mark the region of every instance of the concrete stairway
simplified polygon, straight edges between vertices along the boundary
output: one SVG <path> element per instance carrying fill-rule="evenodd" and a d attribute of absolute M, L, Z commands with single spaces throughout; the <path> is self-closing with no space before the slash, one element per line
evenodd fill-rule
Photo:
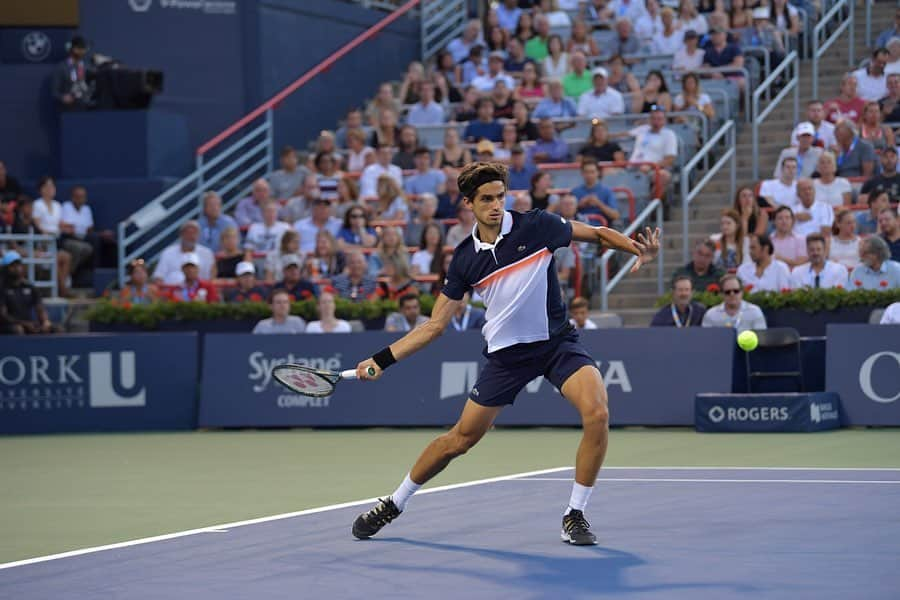
<path fill-rule="evenodd" d="M 654 264 L 624 278 L 610 295 L 609 302 L 610 311 L 619 314 L 628 327 L 646 326 L 655 312 L 657 270 Z M 727 165 L 704 188 L 689 208 L 690 227 L 689 248 L 694 243 L 718 231 L 720 211 L 732 204 L 729 166 Z M 796 123 L 793 117 L 793 95 L 788 94 L 760 127 L 760 147 L 759 151 L 760 179 L 770 178 L 780 151 L 789 144 L 788 137 Z M 838 95 L 840 79 L 848 70 L 847 51 L 847 33 L 828 51 L 819 64 L 819 94 L 824 100 Z M 682 265 L 681 204 L 671 210 L 670 220 L 665 224 L 664 239 L 664 279 L 667 285 L 675 269 Z M 737 185 L 755 185 L 752 175 L 752 131 L 749 123 L 740 122 L 737 138 Z M 889 2 L 881 2 L 873 6 L 873 39 L 892 22 L 895 5 Z M 804 120 L 806 102 L 811 99 L 811 60 L 802 60 L 800 66 L 800 100 L 799 119 Z M 855 30 L 856 52 L 854 58 L 855 66 L 870 53 L 865 47 L 865 22 L 863 9 L 857 6 Z"/>

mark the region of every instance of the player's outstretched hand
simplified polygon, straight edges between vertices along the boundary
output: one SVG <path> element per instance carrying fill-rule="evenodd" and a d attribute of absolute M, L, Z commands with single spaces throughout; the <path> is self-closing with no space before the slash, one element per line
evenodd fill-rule
<path fill-rule="evenodd" d="M 638 271 L 642 265 L 650 262 L 654 260 L 658 254 L 660 247 L 659 247 L 661 231 L 658 227 L 653 231 L 648 226 L 643 233 L 637 233 L 636 238 L 633 242 L 635 247 L 639 250 L 640 254 L 637 260 L 631 270 L 632 273 Z"/>
<path fill-rule="evenodd" d="M 382 374 L 383 372 L 371 357 L 359 363 L 356 370 L 358 378 L 361 380 L 377 380 Z M 370 367 L 374 369 L 375 375 L 369 375 L 368 371 Z"/>

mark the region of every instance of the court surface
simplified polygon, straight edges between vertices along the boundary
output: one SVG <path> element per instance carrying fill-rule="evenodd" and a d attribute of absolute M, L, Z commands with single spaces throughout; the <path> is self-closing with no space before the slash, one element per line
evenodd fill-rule
<path fill-rule="evenodd" d="M 357 541 L 350 536 L 350 522 L 371 503 L 370 499 L 151 538 L 0 565 L 0 597 L 7 598 L 190 598 L 461 598 L 582 598 L 610 596 L 624 598 L 896 598 L 900 583 L 900 469 L 815 468 L 615 467 L 603 470 L 587 512 L 601 543 L 595 547 L 570 547 L 559 540 L 561 509 L 570 493 L 571 468 L 550 469 L 428 489 L 412 499 L 405 514 L 370 541 Z"/>

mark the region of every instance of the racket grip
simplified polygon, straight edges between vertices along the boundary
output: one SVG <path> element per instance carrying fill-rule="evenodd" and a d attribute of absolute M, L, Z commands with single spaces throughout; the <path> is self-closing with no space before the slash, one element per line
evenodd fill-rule
<path fill-rule="evenodd" d="M 342 379 L 358 379 L 358 377 L 356 369 L 351 369 L 349 370 L 345 370 L 340 373 Z M 376 372 L 374 368 L 369 366 L 367 372 L 370 377 L 375 376 Z"/>

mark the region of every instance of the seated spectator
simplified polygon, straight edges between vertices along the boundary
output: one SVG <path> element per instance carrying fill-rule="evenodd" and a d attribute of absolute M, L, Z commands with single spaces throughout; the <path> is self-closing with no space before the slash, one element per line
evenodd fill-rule
<path fill-rule="evenodd" d="M 494 102 L 489 98 L 483 98 L 478 101 L 477 108 L 477 120 L 470 121 L 466 127 L 463 136 L 466 141 L 470 143 L 474 143 L 482 139 L 486 139 L 492 141 L 500 141 L 502 134 L 502 125 L 494 117 Z"/>
<path fill-rule="evenodd" d="M 435 218 L 438 206 L 438 200 L 436 196 L 426 193 L 419 196 L 418 206 L 415 215 L 406 226 L 404 238 L 405 243 L 409 246 L 415 246 L 419 245 L 422 234 L 426 226 L 433 224 L 440 228 L 443 237 L 444 228 Z"/>
<path fill-rule="evenodd" d="M 609 132 L 605 121 L 595 118 L 592 122 L 591 131 L 588 139 L 579 152 L 578 161 L 581 165 L 588 161 L 599 162 L 608 162 L 625 163 L 625 155 L 620 145 L 616 142 L 610 139 Z"/>
<path fill-rule="evenodd" d="M 365 257 L 361 251 L 353 249 L 346 253 L 346 273 L 335 276 L 331 281 L 331 287 L 339 297 L 356 302 L 361 302 L 368 299 L 374 294 L 377 284 L 375 278 L 368 275 L 368 265 Z"/>
<path fill-rule="evenodd" d="M 311 278 L 332 277 L 343 272 L 345 266 L 344 255 L 338 248 L 336 238 L 327 230 L 323 229 L 316 234 L 314 251 L 306 256 L 304 274 Z"/>
<path fill-rule="evenodd" d="M 351 333 L 352 330 L 349 322 L 335 317 L 335 299 L 334 295 L 328 292 L 322 292 L 318 299 L 317 304 L 319 320 L 310 322 L 307 326 L 305 333 L 311 334 L 334 333 Z"/>
<path fill-rule="evenodd" d="M 856 218 L 856 227 L 859 234 L 865 236 L 873 234 L 878 232 L 878 217 L 882 210 L 890 207 L 890 199 L 887 192 L 869 194 L 867 198 L 867 203 L 870 211 L 866 212 L 857 213 Z"/>
<path fill-rule="evenodd" d="M 881 172 L 867 180 L 863 185 L 859 197 L 859 203 L 866 203 L 870 195 L 877 195 L 883 193 L 887 193 L 889 201 L 892 203 L 900 202 L 900 174 L 897 169 L 898 159 L 897 150 L 893 145 L 885 148 L 880 157 L 881 168 Z"/>
<path fill-rule="evenodd" d="M 740 42 L 743 48 L 761 48 L 767 51 L 770 57 L 770 64 L 772 68 L 778 66 L 786 56 L 786 51 L 783 36 L 784 32 L 778 29 L 770 19 L 771 15 L 770 9 L 765 6 L 758 6 L 751 11 L 752 23 L 750 27 L 743 28 L 740 33 Z"/>
<path fill-rule="evenodd" d="M 627 56 L 631 57 L 640 53 L 642 49 L 642 44 L 640 39 L 633 32 L 632 25 L 632 21 L 626 18 L 621 17 L 616 19 L 615 26 L 616 36 L 612 43 L 611 51 L 615 54 L 623 57 Z M 637 5 L 639 0 L 629 0 Z M 634 62 L 634 59 L 630 59 L 625 62 Z"/>
<path fill-rule="evenodd" d="M 692 261 L 675 271 L 673 278 L 673 290 L 677 277 L 687 277 L 692 281 L 692 289 L 706 291 L 711 284 L 718 284 L 720 278 L 725 274 L 724 270 L 713 264 L 716 248 L 715 244 L 709 240 L 701 240 L 694 245 L 692 256 Z"/>
<path fill-rule="evenodd" d="M 529 61 L 524 66 L 522 70 L 522 76 L 517 87 L 515 89 L 513 94 L 514 100 L 541 99 L 545 97 L 545 92 L 544 87 L 539 78 L 537 68 L 534 63 Z"/>
<path fill-rule="evenodd" d="M 397 97 L 403 105 L 411 105 L 417 103 L 421 96 L 421 85 L 426 79 L 424 65 L 418 61 L 412 61 L 408 67 L 397 93 Z"/>
<path fill-rule="evenodd" d="M 861 116 L 864 108 L 865 101 L 857 95 L 857 81 L 856 76 L 852 73 L 848 73 L 843 76 L 840 88 L 840 92 L 838 96 L 826 102 L 824 108 L 826 119 L 832 123 L 837 124 L 841 121 L 846 120 L 853 123 L 857 122 Z"/>
<path fill-rule="evenodd" d="M 653 38 L 651 44 L 652 53 L 663 55 L 674 55 L 683 45 L 684 40 L 683 35 L 686 30 L 677 26 L 675 15 L 672 9 L 668 7 L 664 7 L 660 13 L 660 17 L 663 27 Z"/>
<path fill-rule="evenodd" d="M 525 52 L 527 57 L 537 62 L 541 62 L 548 56 L 549 52 L 548 46 L 550 34 L 550 24 L 545 14 L 538 14 L 533 18 L 534 28 L 534 34 L 525 42 Z"/>
<path fill-rule="evenodd" d="M 470 85 L 465 88 L 462 100 L 453 113 L 452 121 L 461 123 L 471 121 L 477 119 L 477 103 L 481 96 L 479 90 Z"/>
<path fill-rule="evenodd" d="M 472 161 L 470 150 L 460 143 L 459 132 L 457 128 L 453 127 L 448 127 L 444 133 L 444 138 L 443 147 L 436 152 L 433 165 L 435 169 L 443 169 L 449 167 L 460 168 Z"/>
<path fill-rule="evenodd" d="M 654 316 L 650 324 L 651 327 L 671 327 L 684 328 L 701 325 L 706 309 L 703 305 L 693 300 L 693 282 L 691 277 L 686 275 L 676 275 L 672 282 L 672 302 L 668 305 L 661 308 Z"/>
<path fill-rule="evenodd" d="M 505 57 L 503 52 L 495 51 L 490 53 L 488 60 L 488 72 L 477 76 L 469 83 L 482 93 L 487 93 L 494 89 L 495 85 L 498 81 L 502 81 L 510 91 L 515 88 L 515 80 L 504 71 L 504 65 Z"/>
<path fill-rule="evenodd" d="M 409 210 L 407 201 L 402 189 L 392 177 L 382 175 L 378 180 L 376 202 L 373 207 L 375 218 L 383 220 L 398 220 L 407 221 L 409 217 Z"/>
<path fill-rule="evenodd" d="M 768 231 L 769 218 L 767 211 L 761 211 L 753 190 L 749 187 L 744 186 L 739 188 L 736 194 L 732 208 L 740 215 L 742 230 L 750 234 L 762 234 Z"/>
<path fill-rule="evenodd" d="M 397 112 L 391 109 L 385 109 L 381 111 L 378 123 L 372 128 L 368 142 L 369 145 L 376 148 L 383 145 L 388 146 L 392 148 L 400 144 L 400 129 L 398 126 L 398 121 Z"/>
<path fill-rule="evenodd" d="M 519 192 L 508 196 L 507 195 L 506 204 L 507 209 L 515 212 L 524 213 L 531 211 L 533 208 L 532 200 L 528 194 L 524 192 Z"/>
<path fill-rule="evenodd" d="M 456 331 L 460 331 L 481 330 L 485 323 L 485 313 L 484 309 L 472 306 L 470 303 L 470 296 L 467 292 L 463 297 L 462 302 L 459 303 L 451 319 L 449 330 Z"/>
<path fill-rule="evenodd" d="M 706 34 L 709 28 L 705 17 L 699 14 L 695 4 L 690 0 L 680 0 L 678 4 L 678 13 L 677 28 L 682 31 L 685 31 L 693 29 L 701 35 Z"/>
<path fill-rule="evenodd" d="M 366 144 L 365 133 L 363 129 L 353 129 L 348 131 L 347 136 L 347 143 L 348 147 L 346 165 L 347 170 L 351 172 L 359 172 L 375 162 L 375 150 Z"/>
<path fill-rule="evenodd" d="M 414 154 L 415 150 L 418 146 L 418 135 L 415 127 L 408 125 L 404 125 L 400 130 L 399 137 L 399 141 L 397 145 L 397 149 L 392 158 L 392 164 L 398 167 L 402 170 L 412 170 L 414 167 Z"/>
<path fill-rule="evenodd" d="M 201 231 L 199 243 L 207 247 L 214 252 L 218 252 L 222 232 L 227 228 L 238 228 L 236 221 L 230 216 L 222 214 L 222 203 L 221 198 L 215 191 L 208 191 L 203 194 L 203 212 L 198 221 Z"/>
<path fill-rule="evenodd" d="M 287 255 L 282 258 L 283 272 L 283 279 L 274 284 L 276 290 L 285 290 L 290 296 L 291 301 L 302 301 L 317 296 L 318 290 L 316 286 L 310 281 L 302 277 L 302 273 L 301 269 L 302 261 L 300 257 L 296 255 Z"/>
<path fill-rule="evenodd" d="M 316 177 L 320 192 L 320 196 L 329 200 L 336 201 L 338 197 L 338 188 L 343 174 L 337 168 L 338 164 L 331 153 L 318 152 L 315 157 L 314 162 L 316 173 Z"/>
<path fill-rule="evenodd" d="M 881 110 L 878 102 L 870 101 L 865 104 L 862 117 L 860 118 L 859 127 L 860 138 L 864 140 L 870 144 L 879 156 L 888 148 L 895 148 L 895 137 L 892 129 L 883 124 Z"/>
<path fill-rule="evenodd" d="M 593 330 L 598 329 L 597 324 L 589 318 L 589 304 L 588 300 L 582 297 L 576 297 L 571 302 L 569 307 L 570 319 L 570 323 L 578 330 Z"/>
<path fill-rule="evenodd" d="M 270 302 L 272 310 L 272 317 L 259 321 L 253 329 L 253 334 L 295 334 L 304 333 L 307 323 L 301 318 L 290 314 L 292 299 L 287 291 L 283 289 L 276 289 L 271 293 Z"/>
<path fill-rule="evenodd" d="M 365 112 L 366 118 L 370 126 L 375 127 L 381 122 L 383 113 L 387 111 L 392 111 L 395 115 L 399 113 L 400 105 L 395 97 L 393 88 L 390 83 L 382 83 L 379 87 L 378 91 L 374 99 L 368 105 Z"/>
<path fill-rule="evenodd" d="M 513 123 L 516 127 L 517 133 L 517 138 L 520 143 L 531 141 L 535 141 L 538 137 L 538 132 L 536 124 L 530 120 L 530 115 L 527 105 L 522 100 L 516 100 L 513 105 Z"/>
<path fill-rule="evenodd" d="M 683 73 L 692 72 L 703 67 L 703 62 L 705 55 L 705 51 L 699 47 L 700 36 L 695 30 L 689 29 L 684 32 L 683 39 L 683 45 L 675 51 L 672 64 L 672 70 Z"/>
<path fill-rule="evenodd" d="M 337 198 L 336 203 L 333 203 L 332 208 L 334 216 L 342 220 L 347 211 L 351 208 L 358 205 L 359 201 L 359 190 L 355 179 L 345 174 L 339 181 L 337 189 Z"/>
<path fill-rule="evenodd" d="M 739 333 L 748 330 L 762 330 L 767 328 L 765 317 L 761 309 L 756 305 L 743 300 L 743 289 L 740 279 L 735 275 L 724 275 L 720 282 L 724 302 L 709 308 L 703 316 L 702 327 L 729 327 Z"/>
<path fill-rule="evenodd" d="M 209 281 L 200 279 L 200 258 L 196 252 L 187 252 L 182 257 L 182 281 L 174 287 L 169 294 L 170 300 L 177 302 L 192 302 L 215 303 L 219 301 L 218 290 Z"/>
<path fill-rule="evenodd" d="M 446 176 L 441 170 L 431 167 L 431 155 L 427 147 L 420 147 L 415 150 L 414 156 L 415 168 L 415 173 L 407 177 L 404 184 L 404 188 L 407 194 L 417 195 L 426 193 L 435 195 L 443 192 L 445 186 Z"/>
<path fill-rule="evenodd" d="M 304 178 L 310 171 L 304 166 L 300 165 L 296 150 L 291 146 L 284 146 L 280 153 L 280 169 L 274 171 L 269 175 L 268 180 L 272 197 L 279 200 L 286 200 L 294 196 L 301 187 Z M 218 240 L 218 233 L 214 236 Z"/>
<path fill-rule="evenodd" d="M 798 162 L 796 158 L 788 156 L 782 159 L 780 174 L 776 179 L 769 179 L 762 182 L 759 189 L 759 196 L 766 206 L 773 208 L 780 206 L 790 206 L 794 204 L 796 200 L 797 170 Z"/>
<path fill-rule="evenodd" d="M 512 37 L 507 44 L 508 54 L 503 66 L 504 70 L 509 73 L 516 74 L 523 74 L 529 65 L 534 66 L 534 62 L 526 56 L 524 46 L 519 39 Z"/>
<path fill-rule="evenodd" d="M 448 230 L 446 240 L 447 245 L 455 248 L 462 241 L 472 234 L 472 231 L 475 224 L 474 212 L 461 201 L 457 207 L 457 214 L 458 222 Z"/>
<path fill-rule="evenodd" d="M 678 143 L 676 134 L 670 129 L 666 127 L 666 118 L 665 111 L 658 106 L 651 108 L 649 124 L 641 125 L 629 131 L 629 135 L 635 138 L 634 149 L 629 161 L 633 163 L 654 163 L 660 168 L 656 171 L 648 165 L 643 165 L 639 168 L 642 172 L 659 179 L 659 186 L 654 191 L 655 197 L 664 198 L 666 190 L 671 179 L 671 170 L 678 152 Z"/>
<path fill-rule="evenodd" d="M 774 245 L 766 234 L 758 235 L 750 234 L 749 239 L 749 250 L 752 263 L 744 263 L 737 270 L 737 275 L 745 285 L 750 285 L 754 291 L 780 291 L 791 288 L 791 271 L 787 264 L 774 257 Z"/>
<path fill-rule="evenodd" d="M 60 246 L 71 255 L 71 271 L 73 275 L 85 271 L 92 274 L 96 251 L 99 247 L 99 239 L 94 230 L 94 223 L 92 210 L 88 203 L 87 189 L 83 186 L 77 185 L 71 189 L 71 199 L 62 204 L 59 226 L 60 232 L 59 238 Z"/>
<path fill-rule="evenodd" d="M 252 251 L 244 250 L 240 247 L 240 235 L 237 227 L 229 227 L 222 231 L 219 242 L 219 251 L 215 254 L 216 262 L 216 276 L 219 278 L 227 279 L 236 277 L 236 270 L 237 264 L 252 255 Z"/>
<path fill-rule="evenodd" d="M 794 267 L 791 273 L 791 288 L 796 289 L 806 287 L 817 289 L 822 289 L 838 287 L 846 288 L 848 284 L 848 271 L 844 266 L 831 260 L 827 260 L 827 245 L 825 237 L 820 234 L 811 234 L 806 238 L 807 254 L 809 258 L 809 263 Z"/>
<path fill-rule="evenodd" d="M 294 228 L 300 235 L 300 251 L 304 253 L 312 252 L 315 248 L 317 234 L 321 231 L 327 231 L 335 238 L 342 227 L 342 221 L 332 216 L 331 202 L 324 198 L 318 198 L 313 204 L 311 215 L 294 223 Z M 393 181 L 389 176 L 384 176 L 384 180 L 394 185 Z"/>
<path fill-rule="evenodd" d="M 347 137 L 349 132 L 353 130 L 362 130 L 363 126 L 363 112 L 357 108 L 352 108 L 347 113 L 343 125 L 336 130 L 335 135 L 335 143 L 338 148 L 343 149 L 348 149 L 348 141 Z M 357 169 L 348 169 L 349 170 L 359 170 Z"/>
<path fill-rule="evenodd" d="M 503 81 L 497 81 L 494 86 L 490 94 L 490 98 L 494 103 L 494 117 L 497 119 L 512 119 L 514 101 L 512 93 L 512 88 L 508 88 Z"/>
<path fill-rule="evenodd" d="M 247 231 L 245 242 L 245 249 L 260 252 L 270 252 L 277 247 L 281 238 L 291 227 L 286 223 L 277 220 L 279 208 L 278 203 L 269 199 L 263 207 L 262 221 L 251 224 Z"/>
<path fill-rule="evenodd" d="M 461 63 L 469 55 L 469 51 L 474 47 L 483 44 L 481 25 L 480 21 L 476 19 L 472 19 L 467 24 L 460 37 L 454 39 L 448 44 L 447 48 L 456 63 Z"/>
<path fill-rule="evenodd" d="M 286 222 L 291 223 L 309 216 L 311 208 L 315 200 L 321 197 L 317 174 L 311 173 L 304 178 L 300 194 L 289 199 L 287 203 L 279 210 L 279 219 Z"/>
<path fill-rule="evenodd" d="M 322 130 L 317 139 L 312 153 L 307 161 L 307 169 L 314 170 L 315 165 L 312 159 L 317 156 L 323 154 L 330 155 L 335 165 L 338 166 L 342 163 L 343 158 L 336 145 L 334 133 L 328 130 Z"/>
<path fill-rule="evenodd" d="M 863 100 L 869 102 L 877 102 L 888 94 L 886 79 L 885 68 L 890 55 L 885 47 L 878 47 L 872 54 L 867 66 L 858 70 L 853 72 L 853 74 L 857 82 L 857 94 Z"/>
<path fill-rule="evenodd" d="M 859 254 L 858 249 L 860 238 L 856 233 L 856 220 L 852 212 L 847 209 L 839 209 L 835 215 L 835 220 L 833 225 L 828 258 L 832 261 L 838 263 L 846 269 L 851 270 L 859 264 Z"/>
<path fill-rule="evenodd" d="M 710 44 L 705 51 L 704 60 L 704 67 L 716 68 L 729 67 L 741 70 L 744 66 L 744 57 L 739 45 L 729 42 L 725 29 L 719 27 L 710 27 Z M 742 91 L 745 84 L 743 76 L 740 71 L 711 73 L 712 79 L 720 79 L 727 78 L 732 80 Z"/>
<path fill-rule="evenodd" d="M 2 264 L 6 272 L 4 283 L 0 291 L 0 333 L 16 335 L 50 333 L 54 330 L 48 314 L 42 302 L 38 289 L 26 279 L 26 269 L 18 252 L 10 250 L 3 255 Z"/>
<path fill-rule="evenodd" d="M 601 119 L 614 115 L 625 114 L 625 105 L 623 97 L 618 91 L 608 87 L 607 81 L 608 73 L 604 67 L 598 67 L 593 70 L 593 89 L 582 94 L 579 99 L 577 111 L 579 116 L 589 116 Z"/>
<path fill-rule="evenodd" d="M 516 31 L 519 19 L 523 11 L 518 5 L 518 0 L 504 0 L 497 3 L 495 9 L 499 26 L 503 28 L 507 33 L 512 34 Z"/>
<path fill-rule="evenodd" d="M 521 145 L 515 144 L 510 151 L 510 158 L 508 188 L 511 190 L 527 190 L 530 185 L 530 179 L 536 171 L 536 167 L 528 161 L 526 154 Z"/>
<path fill-rule="evenodd" d="M 890 250 L 884 239 L 879 236 L 872 236 L 861 241 L 859 247 L 860 264 L 853 270 L 850 276 L 850 285 L 853 289 L 884 290 L 900 288 L 900 263 L 890 259 Z"/>
<path fill-rule="evenodd" d="M 818 176 L 814 181 L 816 197 L 826 203 L 834 207 L 850 204 L 852 197 L 852 188 L 850 182 L 844 177 L 837 177 L 837 163 L 834 153 L 830 151 L 824 151 L 820 156 L 817 163 L 817 170 Z"/>
<path fill-rule="evenodd" d="M 600 55 L 600 49 L 595 39 L 590 35 L 590 31 L 586 22 L 582 18 L 577 18 L 572 21 L 571 33 L 566 48 L 569 54 L 578 51 L 589 57 L 595 57 Z"/>
<path fill-rule="evenodd" d="M 888 94 L 878 102 L 882 112 L 883 122 L 896 122 L 900 121 L 900 72 L 896 72 L 888 75 L 887 80 Z M 900 48 L 900 38 L 897 42 L 897 47 Z"/>
<path fill-rule="evenodd" d="M 794 232 L 804 238 L 813 233 L 819 233 L 825 236 L 830 236 L 834 215 L 832 206 L 816 199 L 815 194 L 815 187 L 812 180 L 808 178 L 800 178 L 797 183 L 797 197 L 799 202 L 792 206 L 795 218 Z"/>
<path fill-rule="evenodd" d="M 21 186 L 18 179 L 8 174 L 5 164 L 0 160 L 0 201 L 12 202 L 16 200 L 22 192 Z"/>
<path fill-rule="evenodd" d="M 630 94 L 635 95 L 640 93 L 641 89 L 639 84 L 635 76 L 627 70 L 625 58 L 618 54 L 614 54 L 609 60 L 607 67 L 609 71 L 608 82 L 609 86 L 623 94 Z"/>
<path fill-rule="evenodd" d="M 774 248 L 775 259 L 783 262 L 792 268 L 807 262 L 808 258 L 806 254 L 806 238 L 797 233 L 795 226 L 796 222 L 793 211 L 789 206 L 778 206 L 773 215 L 775 227 L 771 238 Z"/>
<path fill-rule="evenodd" d="M 284 259 L 287 257 L 293 257 L 300 254 L 300 234 L 295 230 L 290 228 L 281 238 L 277 249 L 269 252 L 266 256 L 264 266 L 264 280 L 269 283 L 272 283 L 283 278 Z"/>
<path fill-rule="evenodd" d="M 616 228 L 621 227 L 619 207 L 616 197 L 612 190 L 600 181 L 600 172 L 598 166 L 594 163 L 589 161 L 582 164 L 581 169 L 583 183 L 570 191 L 579 202 L 579 214 L 584 215 L 602 215 L 610 226 Z"/>
<path fill-rule="evenodd" d="M 515 124 L 509 120 L 503 126 L 501 142 L 494 147 L 494 160 L 499 162 L 510 163 L 512 148 L 519 145 L 518 140 L 518 135 Z"/>
<path fill-rule="evenodd" d="M 438 207 L 435 217 L 439 219 L 444 219 L 455 218 L 457 213 L 457 207 L 461 204 L 462 196 L 459 190 L 457 180 L 459 172 L 456 169 L 446 168 L 447 179 L 445 184 L 446 188 L 445 193 L 438 195 Z"/>
<path fill-rule="evenodd" d="M 885 309 L 879 324 L 884 325 L 900 324 L 900 302 L 894 302 Z"/>
<path fill-rule="evenodd" d="M 494 143 L 487 139 L 483 139 L 477 143 L 475 147 L 475 161 L 482 162 L 492 162 L 496 161 L 494 153 L 495 148 Z"/>
<path fill-rule="evenodd" d="M 384 275 L 383 268 L 386 261 L 390 258 L 394 257 L 407 262 L 409 255 L 403 241 L 402 232 L 399 227 L 387 226 L 381 228 L 381 237 L 376 247 L 376 251 L 369 256 L 369 273 L 373 276 L 379 276 Z"/>
<path fill-rule="evenodd" d="M 144 259 L 137 259 L 130 262 L 126 268 L 126 274 L 128 278 L 125 284 L 118 292 L 116 296 L 119 302 L 123 303 L 127 302 L 133 305 L 140 305 L 149 304 L 157 301 L 160 295 L 158 287 L 149 281 L 149 276 Z"/>
<path fill-rule="evenodd" d="M 662 31 L 663 27 L 660 12 L 660 3 L 656 0 L 645 0 L 645 12 L 633 23 L 634 32 L 641 43 L 642 47 L 652 47 L 652 41 L 657 34 Z"/>
<path fill-rule="evenodd" d="M 382 257 L 382 273 L 386 280 L 378 281 L 374 296 L 379 299 L 396 300 L 407 294 L 418 294 L 418 288 L 409 271 L 409 262 L 405 251 L 401 254 L 390 255 Z"/>
<path fill-rule="evenodd" d="M 769 7 L 770 18 L 777 30 L 786 36 L 795 36 L 799 34 L 801 30 L 801 26 L 798 9 L 787 1 L 789 0 L 774 0 Z"/>
<path fill-rule="evenodd" d="M 589 91 L 594 87 L 593 82 L 593 74 L 587 70 L 587 60 L 584 54 L 580 52 L 575 52 L 571 58 L 571 69 L 562 79 L 563 87 L 565 95 L 573 100 L 578 101 L 583 94 Z"/>
<path fill-rule="evenodd" d="M 791 157 L 796 160 L 798 177 L 812 177 L 818 166 L 819 159 L 823 153 L 823 149 L 813 146 L 815 129 L 811 122 L 802 122 L 797 127 L 799 144 L 782 150 L 777 160 L 773 174 L 773 178 L 778 178 L 781 171 L 781 164 L 785 158 Z"/>
<path fill-rule="evenodd" d="M 240 227 L 247 227 L 254 223 L 262 222 L 263 218 L 262 209 L 269 200 L 273 199 L 271 195 L 269 183 L 264 179 L 258 179 L 253 184 L 251 188 L 251 195 L 239 201 L 235 210 L 235 220 Z"/>
<path fill-rule="evenodd" d="M 896 212 L 891 208 L 886 208 L 881 211 L 878 216 L 880 235 L 887 244 L 889 249 L 892 261 L 900 262 L 900 225 Z"/>
<path fill-rule="evenodd" d="M 568 147 L 565 141 L 558 137 L 553 122 L 548 118 L 542 118 L 538 124 L 539 138 L 529 149 L 528 157 L 530 161 L 535 164 L 544 163 L 561 163 L 568 162 L 570 158 Z"/>
<path fill-rule="evenodd" d="M 548 96 L 542 99 L 537 105 L 532 114 L 533 119 L 558 118 L 569 118 L 577 116 L 577 108 L 574 102 L 570 98 L 566 98 L 563 94 L 563 85 L 561 81 L 557 79 L 551 79 L 548 85 Z"/>
<path fill-rule="evenodd" d="M 827 149 L 833 148 L 837 144 L 834 134 L 834 125 L 825 118 L 825 112 L 823 103 L 819 100 L 811 100 L 807 105 L 807 119 L 804 123 L 811 123 L 815 129 L 813 145 Z M 796 126 L 791 135 L 791 145 L 799 145 L 799 132 L 801 123 Z"/>
<path fill-rule="evenodd" d="M 344 250 L 356 248 L 373 248 L 377 242 L 377 235 L 374 229 L 370 226 L 367 213 L 364 207 L 358 204 L 354 204 L 345 213 L 343 221 L 343 225 L 339 231 L 337 237 L 339 246 Z"/>
<path fill-rule="evenodd" d="M 407 332 L 428 321 L 428 318 L 421 314 L 418 295 L 414 293 L 405 293 L 397 299 L 398 303 L 398 311 L 388 315 L 385 324 L 385 331 L 394 332 Z"/>
<path fill-rule="evenodd" d="M 875 47 L 880 48 L 887 47 L 892 38 L 900 36 L 900 7 L 895 11 L 894 20 L 892 26 L 882 31 L 879 35 L 875 42 Z"/>
<path fill-rule="evenodd" d="M 632 98 L 632 105 L 634 112 L 649 113 L 657 107 L 668 112 L 672 109 L 672 99 L 670 94 L 663 74 L 657 70 L 650 70 L 646 76 L 644 85 L 640 94 Z"/>
<path fill-rule="evenodd" d="M 232 288 L 228 288 L 224 290 L 225 303 L 262 302 L 267 296 L 267 290 L 263 287 L 256 284 L 256 277 L 255 268 L 252 262 L 244 261 L 236 265 L 237 286 Z"/>
<path fill-rule="evenodd" d="M 422 227 L 418 245 L 419 249 L 412 256 L 410 261 L 411 275 L 434 274 L 439 272 L 444 244 L 444 237 L 443 230 L 437 222 L 431 222 L 426 224 Z"/>
<path fill-rule="evenodd" d="M 216 260 L 214 254 L 207 248 L 198 243 L 200 232 L 199 224 L 195 221 L 187 221 L 181 227 L 179 240 L 162 251 L 153 275 L 155 281 L 168 285 L 177 285 L 183 281 L 182 264 L 183 255 L 189 253 L 195 253 L 199 259 L 199 279 L 210 280 L 216 278 Z"/>
<path fill-rule="evenodd" d="M 711 99 L 707 94 L 702 91 L 699 77 L 694 73 L 686 73 L 682 79 L 682 92 L 677 95 L 672 102 L 674 111 L 689 111 L 701 114 L 711 121 L 715 118 L 715 108 Z M 697 129 L 699 135 L 700 132 L 696 120 L 688 120 L 684 117 L 679 117 L 677 121 L 689 123 Z"/>
<path fill-rule="evenodd" d="M 749 247 L 749 236 L 746 235 L 741 227 L 741 219 L 739 214 L 732 209 L 723 209 L 720 221 L 720 232 L 716 252 L 714 256 L 714 264 L 724 270 L 736 270 L 740 265 L 750 262 Z"/>
<path fill-rule="evenodd" d="M 61 233 L 60 226 L 62 215 L 62 206 L 55 198 L 57 189 L 53 177 L 43 176 L 38 183 L 39 198 L 29 204 L 35 230 L 34 233 L 53 236 L 58 239 Z M 59 244 L 57 268 L 57 283 L 59 295 L 63 297 L 68 296 L 68 288 L 73 270 L 74 258 L 66 248 Z"/>
<path fill-rule="evenodd" d="M 553 210 L 553 207 L 559 202 L 560 198 L 557 194 L 551 192 L 552 186 L 552 179 L 549 173 L 544 171 L 536 171 L 531 179 L 529 187 L 529 195 L 532 201 L 533 208 L 545 210 Z M 573 195 L 573 201 L 577 202 Z"/>

